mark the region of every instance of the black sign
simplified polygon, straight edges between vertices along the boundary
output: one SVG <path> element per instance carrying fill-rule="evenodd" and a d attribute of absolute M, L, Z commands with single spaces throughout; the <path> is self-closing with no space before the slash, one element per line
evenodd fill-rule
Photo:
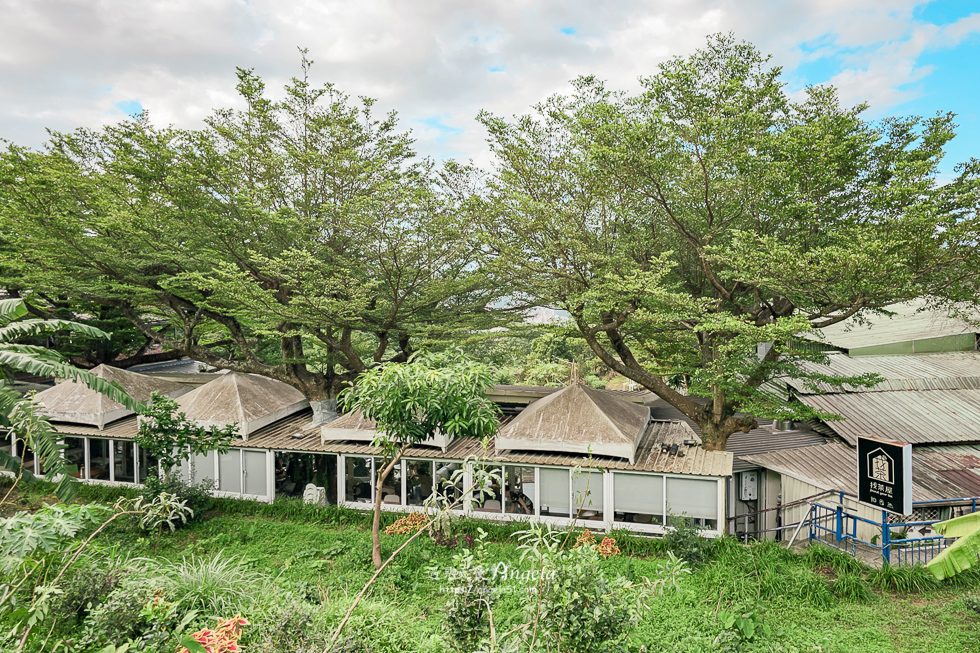
<path fill-rule="evenodd" d="M 905 515 L 912 514 L 912 472 L 911 445 L 906 443 L 885 441 L 859 437 L 857 444 L 858 491 L 859 501 L 877 508 Z"/>

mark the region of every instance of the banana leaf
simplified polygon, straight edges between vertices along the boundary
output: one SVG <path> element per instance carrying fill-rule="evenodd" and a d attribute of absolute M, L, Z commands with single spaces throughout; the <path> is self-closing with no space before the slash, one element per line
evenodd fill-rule
<path fill-rule="evenodd" d="M 942 580 L 969 569 L 974 566 L 980 564 L 980 528 L 976 528 L 972 531 L 961 537 L 926 564 L 926 568 L 938 579 Z"/>
<path fill-rule="evenodd" d="M 949 538 L 955 538 L 962 537 L 980 528 L 980 512 L 976 512 L 933 524 L 933 527 L 935 531 Z"/>

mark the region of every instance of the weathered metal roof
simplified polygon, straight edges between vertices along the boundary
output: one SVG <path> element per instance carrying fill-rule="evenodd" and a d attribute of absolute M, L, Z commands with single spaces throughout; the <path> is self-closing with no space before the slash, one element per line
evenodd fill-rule
<path fill-rule="evenodd" d="M 77 381 L 64 381 L 34 396 L 34 401 L 40 405 L 38 412 L 52 419 L 80 424 L 88 424 L 103 428 L 111 422 L 135 413 L 117 402 Z M 94 375 L 109 382 L 115 382 L 133 399 L 143 402 L 149 400 L 153 391 L 174 397 L 187 393 L 189 389 L 176 383 L 105 365 L 100 365 L 90 370 Z"/>
<path fill-rule="evenodd" d="M 733 471 L 741 471 L 755 466 L 743 460 L 743 456 L 777 450 L 819 445 L 827 443 L 827 437 L 815 431 L 809 426 L 783 431 L 775 431 L 772 420 L 758 419 L 759 427 L 746 433 L 736 432 L 730 435 L 726 445 L 726 450 L 734 455 Z M 674 407 L 661 399 L 648 402 L 654 419 L 661 420 L 679 420 L 685 422 L 695 433 L 700 434 L 699 426 Z"/>
<path fill-rule="evenodd" d="M 805 336 L 811 339 L 848 349 L 972 333 L 977 333 L 980 329 L 959 317 L 950 316 L 948 312 L 932 309 L 926 309 L 926 300 L 921 299 L 888 307 L 887 309 L 893 316 L 878 314 L 866 314 L 861 318 L 855 317 Z M 980 314 L 972 311 L 973 318 L 980 318 Z"/>
<path fill-rule="evenodd" d="M 823 383 L 817 383 L 817 392 L 872 392 L 914 390 L 935 390 L 980 389 L 980 352 L 955 352 L 922 354 L 852 357 L 842 354 L 829 354 L 827 364 L 805 363 L 801 366 L 807 371 L 829 375 L 850 377 L 873 373 L 883 377 L 883 381 L 870 388 L 846 386 L 842 389 Z M 816 392 L 798 379 L 784 379 L 786 383 L 796 389 L 798 393 L 811 394 Z"/>
<path fill-rule="evenodd" d="M 799 396 L 800 401 L 814 408 L 846 418 L 824 423 L 853 446 L 860 435 L 919 444 L 931 444 L 980 442 L 980 389 L 959 390 L 928 390 L 896 392 L 851 393 Z"/>
<path fill-rule="evenodd" d="M 942 447 L 914 447 L 912 455 L 913 472 L 913 501 L 937 501 L 980 496 L 980 446 L 946 446 Z M 857 493 L 857 463 L 855 450 L 839 441 L 823 445 L 746 456 L 746 460 L 758 466 L 784 474 L 826 490 L 842 490 L 853 494 Z"/>
<path fill-rule="evenodd" d="M 309 406 L 308 402 L 303 394 L 289 385 L 267 377 L 251 374 L 230 373 L 222 375 L 184 395 L 178 399 L 179 409 L 191 420 L 203 426 L 238 424 L 239 433 L 246 439 L 257 430 Z"/>
<path fill-rule="evenodd" d="M 720 477 L 731 476 L 733 460 L 731 452 L 705 451 L 698 445 L 685 445 L 684 441 L 701 441 L 686 423 L 676 421 L 653 421 L 647 430 L 638 448 L 635 465 L 623 459 L 560 453 L 503 451 L 496 454 L 493 439 L 489 440 L 488 449 L 484 451 L 482 442 L 474 438 L 459 438 L 451 442 L 445 452 L 437 448 L 421 446 L 409 448 L 404 455 L 410 458 L 425 458 L 445 460 L 463 460 L 471 456 L 512 464 L 570 466 Z M 306 409 L 254 431 L 247 440 L 237 438 L 230 443 L 232 447 L 371 456 L 381 454 L 381 449 L 362 442 L 321 441 L 320 427 L 311 427 L 312 410 Z M 131 440 L 137 433 L 137 420 L 135 416 L 116 422 L 103 431 L 88 426 L 53 423 L 59 433 L 72 436 L 108 437 Z"/>
<path fill-rule="evenodd" d="M 61 434 L 71 436 L 82 436 L 131 440 L 138 434 L 138 419 L 136 415 L 131 415 L 100 428 L 93 426 L 52 421 L 51 425 L 55 431 Z"/>
<path fill-rule="evenodd" d="M 506 403 L 527 404 L 562 390 L 564 387 L 549 386 L 503 385 L 495 385 L 488 392 L 488 398 L 498 403 Z M 629 391 L 625 390 L 602 390 L 608 394 L 636 403 L 643 403 L 656 395 L 646 390 Z"/>
<path fill-rule="evenodd" d="M 421 446 L 408 448 L 405 457 L 460 460 L 473 456 L 514 464 L 599 467 L 613 469 L 724 477 L 732 474 L 732 456 L 729 452 L 707 451 L 696 445 L 684 445 L 685 441 L 701 442 L 696 434 L 683 422 L 661 422 L 653 421 L 647 430 L 637 450 L 635 465 L 624 459 L 556 452 L 496 451 L 493 439 L 489 441 L 487 452 L 483 450 L 482 442 L 474 438 L 458 438 L 450 443 L 445 452 L 437 448 Z M 381 454 L 381 449 L 362 442 L 321 441 L 318 428 L 308 429 L 311 412 L 305 411 L 255 432 L 247 442 L 240 440 L 233 442 L 232 446 L 369 456 Z"/>
<path fill-rule="evenodd" d="M 531 404 L 500 431 L 496 439 L 497 450 L 541 451 L 600 455 L 634 460 L 637 446 L 651 418 L 649 409 L 596 389 L 578 383 L 566 387 Z"/>

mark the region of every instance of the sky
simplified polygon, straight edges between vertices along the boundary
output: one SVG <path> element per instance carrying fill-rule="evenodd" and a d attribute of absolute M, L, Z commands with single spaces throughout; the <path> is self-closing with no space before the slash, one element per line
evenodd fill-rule
<path fill-rule="evenodd" d="M 637 91 L 638 77 L 656 74 L 658 63 L 704 46 L 707 35 L 725 31 L 752 43 L 782 68 L 789 92 L 798 93 L 809 84 L 834 83 L 846 104 L 869 103 L 868 118 L 955 111 L 960 128 L 943 168 L 949 175 L 955 163 L 980 154 L 980 2 L 973 0 L 562 0 L 286 0 L 0 0 L 0 138 L 28 147 L 41 147 L 50 129 L 92 128 L 124 120 L 145 108 L 155 124 L 195 128 L 216 108 L 241 106 L 234 89 L 236 67 L 253 68 L 275 92 L 300 71 L 299 47 L 308 48 L 313 83 L 330 82 L 349 95 L 377 98 L 379 110 L 397 110 L 402 128 L 411 130 L 423 155 L 489 163 L 489 152 L 476 116 L 482 108 L 504 117 L 523 113 L 548 95 L 569 91 L 569 80 L 589 73 L 607 81 L 610 88 Z"/>

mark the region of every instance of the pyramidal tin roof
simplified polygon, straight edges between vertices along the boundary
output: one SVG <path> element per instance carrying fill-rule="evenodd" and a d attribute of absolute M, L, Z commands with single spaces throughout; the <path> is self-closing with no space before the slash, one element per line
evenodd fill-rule
<path fill-rule="evenodd" d="M 179 409 L 192 421 L 202 426 L 224 426 L 238 423 L 238 435 L 247 441 L 248 434 L 310 406 L 309 402 L 301 392 L 284 383 L 267 377 L 252 374 L 230 373 L 221 376 L 178 398 Z"/>
<path fill-rule="evenodd" d="M 35 400 L 41 407 L 39 412 L 52 419 L 71 423 L 93 425 L 102 430 L 107 424 L 121 418 L 134 414 L 132 410 L 79 382 L 73 381 L 63 381 L 55 386 L 35 395 Z M 90 370 L 94 375 L 107 381 L 117 383 L 131 397 L 141 402 L 149 401 L 152 391 L 173 397 L 177 397 L 189 391 L 189 388 L 177 383 L 105 365 L 100 365 Z"/>
<path fill-rule="evenodd" d="M 372 442 L 377 436 L 377 426 L 375 422 L 366 418 L 358 409 L 342 415 L 321 427 L 321 444 L 331 441 L 345 441 Z M 452 438 L 441 433 L 437 432 L 415 446 L 434 446 L 446 450 Z"/>
<path fill-rule="evenodd" d="M 509 450 L 563 452 L 615 457 L 634 461 L 639 440 L 651 421 L 650 409 L 582 384 L 574 384 L 532 403 L 512 421 L 502 428 L 496 439 L 497 452 Z"/>

